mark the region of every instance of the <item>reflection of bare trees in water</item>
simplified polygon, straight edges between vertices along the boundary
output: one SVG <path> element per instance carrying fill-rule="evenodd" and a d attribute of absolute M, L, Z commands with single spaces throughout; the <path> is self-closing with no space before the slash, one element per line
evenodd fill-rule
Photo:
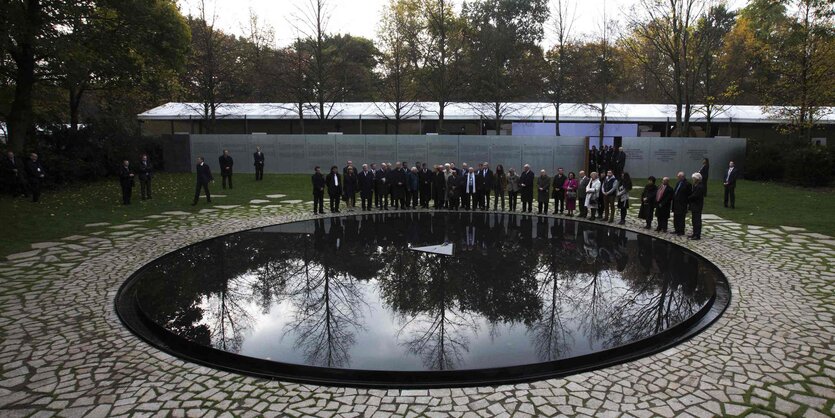
<path fill-rule="evenodd" d="M 630 291 L 614 312 L 613 316 L 617 321 L 614 325 L 620 331 L 610 337 L 608 344 L 612 346 L 648 337 L 671 327 L 691 317 L 706 301 L 706 297 L 698 297 L 705 292 L 694 292 L 698 286 L 702 286 L 703 282 L 698 280 L 698 260 L 692 256 L 670 248 L 669 244 L 659 241 L 646 241 L 641 243 L 644 247 L 639 252 L 644 259 L 641 264 L 650 268 L 640 280 L 627 280 Z M 674 264 L 675 270 L 671 269 Z"/>
<path fill-rule="evenodd" d="M 349 274 L 340 272 L 324 260 L 336 255 L 327 251 L 318 263 L 306 257 L 301 264 L 299 274 L 294 276 L 287 293 L 296 311 L 284 334 L 293 333 L 295 340 L 294 348 L 304 353 L 306 364 L 327 367 L 344 367 L 350 364 L 349 349 L 355 344 L 355 330 L 363 329 L 363 308 L 365 304 L 356 279 Z"/>
<path fill-rule="evenodd" d="M 214 251 L 216 266 L 213 292 L 205 296 L 204 321 L 211 331 L 211 343 L 213 347 L 232 352 L 240 352 L 244 332 L 252 326 L 253 318 L 245 304 L 250 301 L 247 291 L 252 275 L 230 275 L 231 266 L 227 268 L 228 260 L 227 251 L 234 243 L 229 240 L 222 239 L 215 242 Z"/>
<path fill-rule="evenodd" d="M 540 361 L 551 361 L 563 358 L 573 342 L 573 337 L 566 323 L 569 310 L 566 306 L 570 296 L 567 292 L 576 279 L 576 271 L 572 271 L 570 266 L 575 259 L 574 254 L 568 251 L 558 251 L 554 248 L 544 258 L 538 266 L 536 275 L 539 283 L 538 294 L 542 301 L 542 307 L 539 318 L 528 330 L 534 334 L 535 348 Z"/>
<path fill-rule="evenodd" d="M 401 263 L 391 263 L 381 270 L 378 280 L 382 297 L 398 316 L 401 324 L 397 336 L 409 353 L 420 357 L 425 367 L 431 370 L 449 370 L 454 369 L 462 362 L 464 353 L 469 351 L 469 339 L 466 334 L 477 332 L 478 328 L 474 314 L 461 306 L 460 298 L 466 275 L 459 274 L 458 262 L 455 258 L 404 250 L 403 248 L 389 247 L 387 256 L 401 261 Z"/>

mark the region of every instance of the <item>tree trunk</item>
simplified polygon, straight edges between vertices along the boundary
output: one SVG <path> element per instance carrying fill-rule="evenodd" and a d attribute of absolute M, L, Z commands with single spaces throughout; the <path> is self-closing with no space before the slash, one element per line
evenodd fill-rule
<path fill-rule="evenodd" d="M 70 114 L 70 126 L 71 130 L 76 131 L 78 130 L 79 120 L 79 111 L 82 98 L 85 89 L 81 87 L 77 88 L 71 87 L 68 91 L 69 98 Z"/>
<path fill-rule="evenodd" d="M 33 117 L 33 92 L 36 79 L 35 74 L 36 61 L 35 54 L 35 47 L 36 33 L 41 26 L 41 5 L 39 0 L 28 0 L 26 3 L 24 31 L 11 55 L 17 66 L 17 70 L 15 74 L 15 91 L 10 111 L 7 118 L 9 138 L 8 145 L 14 151 L 22 153 L 28 139 L 34 134 Z"/>

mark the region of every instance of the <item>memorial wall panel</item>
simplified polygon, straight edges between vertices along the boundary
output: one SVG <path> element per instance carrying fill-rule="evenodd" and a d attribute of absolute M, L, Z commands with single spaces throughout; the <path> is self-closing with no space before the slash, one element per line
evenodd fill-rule
<path fill-rule="evenodd" d="M 271 164 L 269 154 L 265 154 L 265 172 L 291 173 L 313 173 L 313 167 L 308 164 L 306 153 L 306 137 L 303 135 L 278 135 L 276 136 L 270 136 L 275 138 L 273 142 L 276 156 Z"/>
<path fill-rule="evenodd" d="M 417 162 L 423 163 L 427 161 L 427 137 L 418 135 L 402 135 L 396 137 L 397 143 L 397 161 L 406 161 L 410 168 Z"/>
<path fill-rule="evenodd" d="M 320 165 L 326 172 L 332 164 L 342 168 L 347 160 L 352 160 L 358 168 L 364 163 L 406 161 L 411 165 L 418 161 L 432 165 L 454 162 L 459 166 L 463 161 L 473 165 L 488 160 L 493 168 L 500 163 L 508 170 L 512 167 L 520 171 L 523 164 L 530 164 L 533 170 L 546 169 L 551 176 L 557 167 L 576 172 L 583 168 L 585 139 L 580 137 L 506 136 L 466 136 L 448 135 L 430 136 L 408 135 L 401 136 L 389 135 L 216 135 L 188 135 L 191 154 L 191 170 L 195 164 L 194 157 L 202 154 L 214 172 L 218 170 L 217 159 L 224 149 L 228 149 L 235 160 L 235 172 L 249 173 L 254 171 L 252 156 L 257 145 L 261 145 L 266 161 L 265 171 L 275 173 L 310 173 L 315 165 Z M 626 170 L 635 178 L 674 176 L 677 171 L 684 171 L 689 175 L 701 168 L 701 159 L 707 156 L 711 161 L 710 179 L 721 179 L 731 158 L 743 169 L 747 140 L 736 138 L 699 138 L 625 137 L 622 142 L 627 155 Z"/>

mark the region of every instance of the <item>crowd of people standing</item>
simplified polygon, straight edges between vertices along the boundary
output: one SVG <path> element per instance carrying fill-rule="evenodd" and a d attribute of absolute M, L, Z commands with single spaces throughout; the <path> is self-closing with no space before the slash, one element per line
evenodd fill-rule
<path fill-rule="evenodd" d="M 553 198 L 553 213 L 613 223 L 617 214 L 621 225 L 625 223 L 633 184 L 629 173 L 625 171 L 626 155 L 622 147 L 616 150 L 609 145 L 598 150 L 594 146 L 589 152 L 589 171 L 567 172 L 561 167 L 552 178 L 543 168 L 536 176 L 529 165 L 525 164 L 519 174 L 513 167 L 507 170 L 499 163 L 493 171 L 489 162 L 478 163 L 474 168 L 465 163 L 459 168 L 452 162 L 430 168 L 424 163 L 415 163 L 410 169 L 407 162 L 363 164 L 358 170 L 350 160 L 342 170 L 333 165 L 326 175 L 317 165 L 312 180 L 315 214 L 323 214 L 325 193 L 329 198 L 329 208 L 332 213 L 339 213 L 342 201 L 349 210 L 355 210 L 357 193 L 363 211 L 413 208 L 459 210 L 492 210 L 496 210 L 516 212 L 520 200 L 522 213 L 532 213 L 535 189 L 538 214 L 548 214 L 550 203 Z M 645 220 L 645 228 L 649 229 L 656 221 L 656 231 L 668 232 L 669 217 L 673 216 L 673 233 L 684 236 L 686 215 L 690 213 L 692 224 L 692 239 L 701 239 L 701 216 L 707 191 L 709 161 L 705 157 L 701 168 L 688 179 L 684 172 L 677 172 L 675 186 L 668 177 L 662 177 L 659 186 L 657 177 L 650 176 L 640 196 L 638 218 Z M 14 196 L 31 194 L 33 202 L 39 201 L 41 185 L 47 173 L 34 152 L 24 163 L 10 151 L 0 163 L 6 188 Z M 137 170 L 132 169 L 129 160 L 124 160 L 118 172 L 124 205 L 130 204 L 135 180 L 139 179 L 142 200 L 151 199 L 154 168 L 146 155 L 141 155 Z M 196 183 L 193 206 L 204 193 L 208 202 L 212 202 L 208 185 L 214 180 L 210 169 L 202 156 L 197 156 Z M 732 160 L 723 178 L 725 207 L 735 208 L 735 188 L 739 172 Z M 234 160 L 227 149 L 218 159 L 224 189 L 232 187 Z M 257 181 L 262 180 L 265 158 L 259 146 L 253 156 Z"/>
<path fill-rule="evenodd" d="M 459 169 L 453 162 L 434 166 L 430 169 L 426 163 L 415 163 L 410 169 L 407 162 L 362 164 L 358 170 L 350 160 L 341 170 L 334 164 L 326 175 L 318 165 L 312 177 L 314 203 L 313 208 L 314 214 L 324 214 L 324 200 L 327 193 L 330 213 L 340 213 L 341 201 L 350 210 L 354 210 L 358 193 L 363 211 L 413 208 L 459 210 L 492 210 L 496 210 L 516 212 L 520 200 L 522 213 L 533 213 L 534 189 L 537 197 L 537 214 L 548 214 L 550 203 L 553 198 L 553 213 L 584 218 L 613 223 L 617 213 L 620 225 L 625 224 L 633 182 L 623 163 L 619 162 L 618 154 L 624 155 L 622 149 L 614 154 L 613 165 L 600 174 L 596 171 L 565 172 L 561 167 L 552 178 L 544 169 L 536 177 L 528 164 L 524 165 L 520 174 L 512 167 L 507 172 L 500 163 L 493 171 L 488 162 L 479 163 L 474 167 L 463 163 Z M 674 216 L 674 234 L 683 235 L 686 214 L 691 213 L 693 232 L 690 238 L 696 240 L 701 239 L 701 216 L 706 192 L 705 179 L 709 166 L 706 158 L 701 171 L 692 174 L 690 183 L 682 171 L 678 173 L 675 187 L 669 186 L 669 178 L 663 177 L 661 187 L 656 186 L 656 178 L 651 176 L 641 195 L 639 203 L 639 217 L 645 220 L 647 229 L 656 221 L 656 231 L 667 232 L 670 214 Z M 725 178 L 726 202 L 734 206 L 733 192 L 738 174 L 731 161 Z M 590 160 L 590 165 L 602 170 L 608 164 Z"/>

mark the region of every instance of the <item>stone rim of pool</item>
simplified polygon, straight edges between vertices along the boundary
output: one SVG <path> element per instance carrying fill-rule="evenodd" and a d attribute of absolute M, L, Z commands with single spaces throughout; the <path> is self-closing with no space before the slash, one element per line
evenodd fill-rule
<path fill-rule="evenodd" d="M 143 309 L 137 298 L 137 288 L 145 271 L 168 258 L 175 257 L 186 249 L 237 234 L 260 231 L 271 227 L 322 220 L 337 219 L 341 222 L 352 217 L 375 216 L 381 215 L 390 217 L 402 214 L 427 214 L 432 216 L 450 214 L 460 216 L 460 212 L 438 211 L 434 212 L 402 211 L 382 213 L 351 213 L 340 216 L 295 219 L 265 227 L 242 230 L 197 242 L 166 254 L 151 261 L 132 274 L 120 287 L 115 300 L 116 312 L 123 324 L 133 333 L 157 349 L 186 361 L 226 371 L 270 379 L 330 386 L 381 388 L 436 388 L 511 384 L 555 378 L 603 368 L 639 359 L 665 350 L 682 343 L 706 329 L 720 317 L 730 303 L 731 291 L 725 274 L 709 260 L 696 252 L 664 238 L 612 225 L 571 218 L 495 212 L 472 212 L 481 215 L 492 216 L 505 215 L 533 221 L 581 223 L 595 227 L 627 232 L 660 241 L 697 259 L 713 272 L 716 279 L 713 288 L 714 292 L 700 309 L 687 319 L 657 334 L 627 344 L 564 359 L 511 366 L 483 368 L 468 368 L 453 370 L 377 370 L 325 367 L 292 363 L 247 356 L 210 347 L 193 342 L 166 329 L 152 319 Z"/>

